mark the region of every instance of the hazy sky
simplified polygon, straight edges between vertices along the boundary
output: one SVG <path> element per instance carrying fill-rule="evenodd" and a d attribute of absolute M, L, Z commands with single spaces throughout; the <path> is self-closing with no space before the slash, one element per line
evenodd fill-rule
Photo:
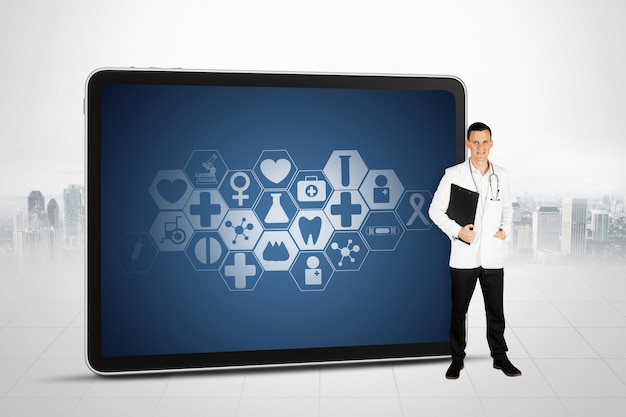
<path fill-rule="evenodd" d="M 23 195 L 36 188 L 46 195 L 60 194 L 67 183 L 83 183 L 84 129 L 82 107 L 85 81 L 90 72 L 99 67 L 176 67 L 210 69 L 433 74 L 450 74 L 460 77 L 468 88 L 468 121 L 483 120 L 494 129 L 493 160 L 511 170 L 513 193 L 532 192 L 559 194 L 570 192 L 584 195 L 626 192 L 626 143 L 623 126 L 626 109 L 626 51 L 624 47 L 626 3 L 619 1 L 396 1 L 224 1 L 0 1 L 0 54 L 3 64 L 0 69 L 0 196 Z"/>

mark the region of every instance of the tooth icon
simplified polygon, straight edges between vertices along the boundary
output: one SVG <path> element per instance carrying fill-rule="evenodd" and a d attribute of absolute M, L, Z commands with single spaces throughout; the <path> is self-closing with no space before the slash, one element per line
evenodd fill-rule
<path fill-rule="evenodd" d="M 305 245 L 315 245 L 319 237 L 322 221 L 321 217 L 317 216 L 315 218 L 309 219 L 305 217 L 301 217 L 298 222 L 301 234 Z M 311 239 L 313 243 L 309 243 L 309 239 Z"/>

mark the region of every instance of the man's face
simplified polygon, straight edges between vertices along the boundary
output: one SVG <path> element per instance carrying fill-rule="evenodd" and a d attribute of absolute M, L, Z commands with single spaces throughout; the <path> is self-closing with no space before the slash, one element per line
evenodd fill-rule
<path fill-rule="evenodd" d="M 476 164 L 480 164 L 487 163 L 490 150 L 493 144 L 490 133 L 487 129 L 482 131 L 474 131 L 470 132 L 469 138 L 466 142 L 466 146 L 470 151 L 470 156 L 472 161 Z"/>

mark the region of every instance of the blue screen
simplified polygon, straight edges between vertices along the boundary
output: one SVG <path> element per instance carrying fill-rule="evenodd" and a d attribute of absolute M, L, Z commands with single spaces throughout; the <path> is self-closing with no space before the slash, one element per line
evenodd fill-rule
<path fill-rule="evenodd" d="M 373 89 L 110 84 L 103 86 L 101 100 L 101 318 L 103 355 L 107 357 L 442 342 L 448 340 L 450 312 L 448 266 L 449 241 L 427 218 L 427 209 L 445 167 L 456 164 L 455 97 L 447 91 Z"/>

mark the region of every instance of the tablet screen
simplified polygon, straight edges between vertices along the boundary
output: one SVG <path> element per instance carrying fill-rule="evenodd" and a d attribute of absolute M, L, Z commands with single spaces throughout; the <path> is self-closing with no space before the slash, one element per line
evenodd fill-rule
<path fill-rule="evenodd" d="M 444 169 L 464 159 L 465 93 L 461 82 L 451 77 L 233 73 L 143 70 L 99 70 L 89 77 L 86 96 L 88 233 L 87 266 L 87 356 L 91 369 L 104 373 L 417 357 L 449 354 L 449 240 L 432 223 L 426 212 Z"/>

